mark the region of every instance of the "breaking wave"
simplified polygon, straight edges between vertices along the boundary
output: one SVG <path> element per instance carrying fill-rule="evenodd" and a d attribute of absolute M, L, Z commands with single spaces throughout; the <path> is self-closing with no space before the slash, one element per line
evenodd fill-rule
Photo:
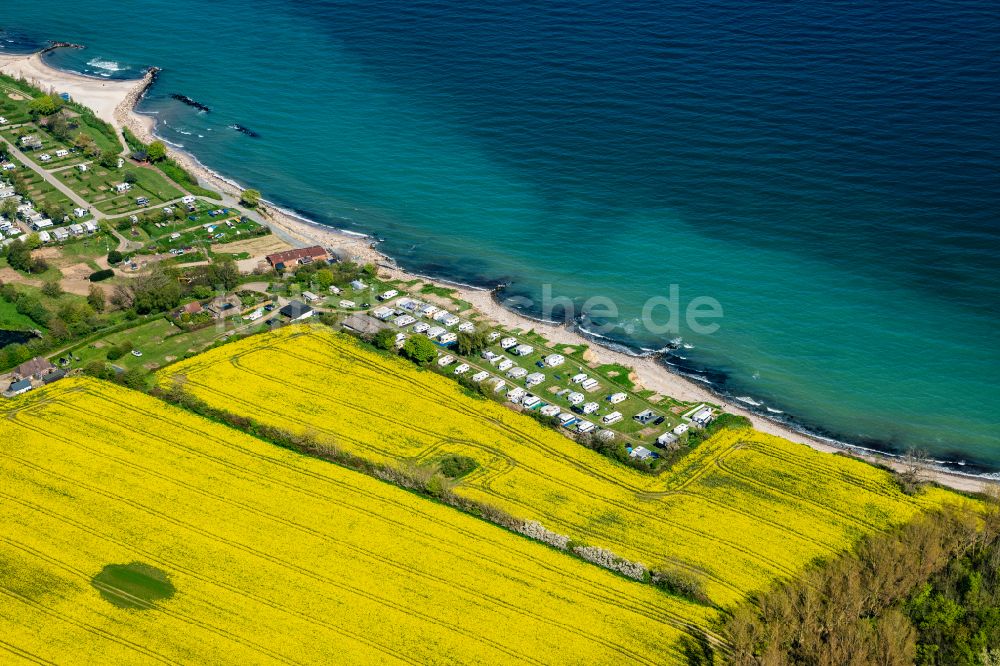
<path fill-rule="evenodd" d="M 99 58 L 94 58 L 86 62 L 89 66 L 109 72 L 118 72 L 128 68 L 121 66 L 119 62 L 108 60 L 103 60 Z"/>

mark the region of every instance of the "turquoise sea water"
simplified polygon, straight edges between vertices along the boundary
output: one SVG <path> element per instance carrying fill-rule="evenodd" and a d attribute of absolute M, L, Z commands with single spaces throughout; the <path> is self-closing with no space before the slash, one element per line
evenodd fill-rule
<path fill-rule="evenodd" d="M 205 164 L 313 220 L 384 237 L 383 249 L 414 270 L 477 284 L 510 283 L 506 296 L 529 298 L 528 312 L 538 315 L 542 290 L 582 301 L 597 294 L 611 299 L 620 311 L 609 339 L 654 350 L 680 335 L 686 344 L 666 361 L 772 415 L 843 440 L 899 450 L 916 446 L 975 470 L 1000 470 L 1000 219 L 1000 49 L 995 39 L 1000 20 L 987 2 L 962 2 L 936 7 L 890 2 L 867 8 L 850 2 L 771 6 L 724 2 L 685 6 L 648 2 L 519 3 L 493 7 L 454 2 L 197 2 L 179 0 L 132 5 L 90 1 L 16 2 L 5 3 L 0 41 L 9 50 L 25 50 L 51 39 L 84 43 L 87 49 L 55 51 L 51 64 L 97 76 L 130 78 L 152 64 L 164 69 L 141 109 L 156 116 L 162 137 L 193 152 Z M 682 306 L 698 296 L 715 298 L 725 311 L 717 333 L 652 333 L 641 325 L 643 304 L 670 291 L 677 284 Z M 203 114 L 170 98 L 182 93 L 212 108 Z M 235 122 L 261 134 L 253 139 L 230 129 Z"/>

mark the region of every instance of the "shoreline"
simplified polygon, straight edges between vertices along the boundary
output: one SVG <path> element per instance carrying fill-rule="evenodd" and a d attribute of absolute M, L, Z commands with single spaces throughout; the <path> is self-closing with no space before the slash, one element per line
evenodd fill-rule
<path fill-rule="evenodd" d="M 873 450 L 802 431 L 785 422 L 758 413 L 703 384 L 670 370 L 658 355 L 635 355 L 614 349 L 568 326 L 540 321 L 507 308 L 497 301 L 494 291 L 406 271 L 391 257 L 377 250 L 373 237 L 329 227 L 307 219 L 266 200 L 260 210 L 249 213 L 250 217 L 268 226 L 277 237 L 292 246 L 323 245 L 353 261 L 374 264 L 395 279 L 406 281 L 418 279 L 455 289 L 458 297 L 470 303 L 486 318 L 506 327 L 537 331 L 554 345 L 587 345 L 594 360 L 601 364 L 618 363 L 634 368 L 640 386 L 684 401 L 717 403 L 728 412 L 747 417 L 756 429 L 829 453 L 846 453 L 875 464 L 902 470 L 905 464 L 890 453 Z M 59 92 L 69 92 L 75 101 L 90 107 L 119 130 L 125 126 L 146 144 L 156 139 L 154 117 L 136 111 L 136 107 L 155 80 L 159 70 L 152 66 L 140 80 L 106 80 L 57 69 L 45 63 L 40 55 L 51 48 L 37 53 L 17 55 L 0 54 L 0 72 L 27 79 L 43 89 L 59 88 Z M 202 184 L 223 194 L 222 205 L 236 205 L 243 188 L 236 182 L 212 170 L 186 150 L 170 146 L 170 156 Z M 985 485 L 999 482 L 995 478 L 943 469 L 937 465 L 926 465 L 924 469 L 924 478 L 960 491 L 980 492 Z"/>

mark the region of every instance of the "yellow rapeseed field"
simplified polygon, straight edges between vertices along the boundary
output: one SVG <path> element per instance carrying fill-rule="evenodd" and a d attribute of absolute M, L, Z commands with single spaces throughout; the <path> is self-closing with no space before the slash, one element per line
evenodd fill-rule
<path fill-rule="evenodd" d="M 186 390 L 213 405 L 287 430 L 314 435 L 317 439 L 380 462 L 421 465 L 445 454 L 459 453 L 474 458 L 481 466 L 460 483 L 457 493 L 494 505 L 520 518 L 537 520 L 552 530 L 654 568 L 679 569 L 698 576 L 715 604 L 733 603 L 779 579 L 795 575 L 811 560 L 843 551 L 861 535 L 905 521 L 917 511 L 954 497 L 948 492 L 932 489 L 915 498 L 901 494 L 887 473 L 857 461 L 820 452 L 751 430 L 725 431 L 706 442 L 670 472 L 655 478 L 621 466 L 498 404 L 468 396 L 452 380 L 419 369 L 400 359 L 383 357 L 326 328 L 299 326 L 252 338 L 210 351 L 161 371 L 160 382 L 185 381 Z"/>
<path fill-rule="evenodd" d="M 0 663 L 236 663 L 681 663 L 678 641 L 687 622 L 705 625 L 710 612 L 372 478 L 270 445 L 134 392 L 88 379 L 69 379 L 0 405 Z M 637 542 L 638 553 L 659 547 L 666 557 L 696 561 L 694 551 L 665 541 L 671 516 L 666 498 L 636 498 L 635 479 L 584 455 L 554 466 L 555 450 L 529 458 L 509 449 L 530 434 L 542 448 L 561 444 L 499 410 L 476 417 L 450 387 L 432 381 L 421 399 L 419 382 L 404 389 L 398 377 L 423 378 L 354 349 L 352 345 L 318 332 L 302 336 L 285 333 L 214 353 L 186 368 L 202 395 L 269 420 L 350 436 L 350 446 L 383 458 L 415 457 L 449 449 L 474 451 L 489 468 L 469 483 L 469 492 L 516 509 L 615 543 L 643 525 L 657 533 Z M 866 477 L 858 488 L 875 505 L 851 520 L 880 522 L 906 514 L 910 507 Z M 702 513 L 723 509 L 679 488 L 674 495 Z M 733 553 L 757 562 L 753 537 L 734 540 Z M 724 465 L 741 471 L 757 462 L 729 455 Z M 584 503 L 577 484 L 586 483 L 596 494 Z M 420 416 L 439 401 L 460 405 Z M 791 454 L 753 448 L 759 458 Z M 724 566 L 715 568 L 721 584 L 730 585 Z M 539 482 L 550 469 L 553 483 Z M 779 555 L 782 568 L 794 561 Z"/>

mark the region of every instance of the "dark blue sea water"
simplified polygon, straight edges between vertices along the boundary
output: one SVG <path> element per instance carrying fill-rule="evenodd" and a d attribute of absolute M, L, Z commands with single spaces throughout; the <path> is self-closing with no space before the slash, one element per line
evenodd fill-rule
<path fill-rule="evenodd" d="M 128 4 L 89 0 L 11 1 L 3 6 L 5 48 L 23 50 L 52 39 L 84 43 L 85 51 L 60 50 L 48 58 L 56 66 L 105 77 L 135 77 L 149 64 L 164 70 L 141 109 L 157 116 L 162 137 L 189 150 L 208 166 L 317 221 L 385 237 L 384 249 L 409 268 L 476 284 L 511 281 L 507 295 L 530 297 L 535 312 L 546 284 L 557 297 L 610 299 L 619 311 L 608 337 L 651 350 L 680 335 L 689 346 L 668 359 L 680 368 L 772 413 L 844 440 L 893 448 L 924 447 L 938 456 L 1000 470 L 1000 54 L 1000 13 L 988 2 L 923 3 L 549 2 L 486 4 L 449 1 L 308 2 L 171 0 Z M 668 295 L 673 284 L 683 307 L 699 296 L 713 298 L 724 308 L 717 333 L 650 331 L 641 317 L 649 298 Z M 183 93 L 212 108 L 206 115 L 169 98 Z M 256 140 L 227 128 L 235 122 L 257 131 Z"/>

